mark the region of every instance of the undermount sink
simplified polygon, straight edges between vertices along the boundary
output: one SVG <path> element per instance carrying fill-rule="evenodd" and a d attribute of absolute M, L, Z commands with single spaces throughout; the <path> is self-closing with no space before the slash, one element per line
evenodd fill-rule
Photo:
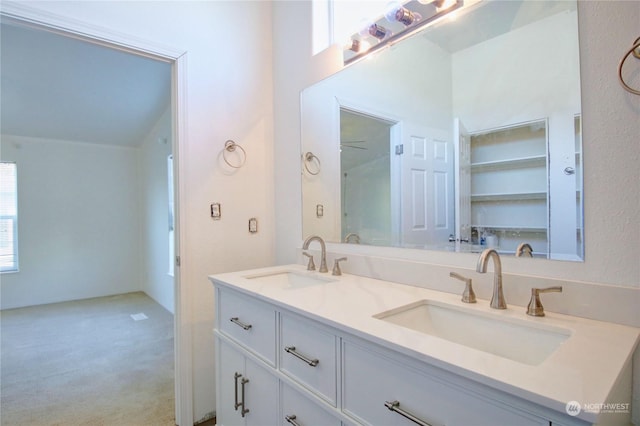
<path fill-rule="evenodd" d="M 278 271 L 262 274 L 245 276 L 246 279 L 258 280 L 262 283 L 275 285 L 290 289 L 304 288 L 336 281 L 337 280 L 327 277 L 320 276 L 315 272 L 291 271 Z"/>
<path fill-rule="evenodd" d="M 475 312 L 465 308 L 429 300 L 423 300 L 374 315 L 375 318 L 472 348 L 529 365 L 539 365 L 554 352 L 571 336 L 570 330 L 543 324 L 533 324 L 527 321 L 510 318 L 504 318 L 481 312 Z"/>

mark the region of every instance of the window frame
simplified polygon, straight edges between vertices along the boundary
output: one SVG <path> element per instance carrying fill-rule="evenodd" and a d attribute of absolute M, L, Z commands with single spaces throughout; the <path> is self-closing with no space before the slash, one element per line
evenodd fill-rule
<path fill-rule="evenodd" d="M 10 161 L 0 161 L 0 167 L 4 167 L 7 165 L 13 165 L 13 172 L 12 179 L 14 183 L 12 191 L 8 191 L 9 195 L 0 194 L 0 198 L 3 202 L 6 200 L 11 198 L 12 206 L 8 209 L 13 211 L 13 214 L 7 214 L 2 210 L 6 209 L 0 205 L 0 221 L 8 220 L 12 221 L 12 239 L 11 243 L 12 247 L 8 254 L 1 253 L 5 250 L 0 246 L 0 256 L 8 256 L 14 258 L 10 265 L 3 265 L 4 262 L 0 262 L 0 274 L 19 272 L 19 261 L 18 228 L 18 181 L 17 163 Z M 3 185 L 0 187 L 0 191 L 4 190 Z M 0 243 L 1 245 L 3 239 L 0 237 Z"/>

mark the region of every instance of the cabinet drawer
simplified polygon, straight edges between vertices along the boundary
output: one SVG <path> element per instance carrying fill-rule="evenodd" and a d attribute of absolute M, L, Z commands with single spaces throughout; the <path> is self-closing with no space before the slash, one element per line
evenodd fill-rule
<path fill-rule="evenodd" d="M 275 366 L 276 344 L 276 313 L 274 308 L 267 304 L 244 296 L 236 292 L 220 289 L 218 293 L 217 311 L 218 329 L 222 332 L 265 359 L 270 365 Z"/>
<path fill-rule="evenodd" d="M 452 426 L 461 425 L 488 425 L 548 426 L 549 422 L 541 418 L 509 408 L 495 401 L 488 400 L 449 385 L 445 382 L 408 367 L 365 346 L 345 341 L 343 345 L 343 387 L 343 411 L 363 423 L 374 425 L 416 425 L 413 422 L 385 406 L 385 402 L 392 404 L 397 403 L 396 408 L 407 412 L 428 424 Z"/>
<path fill-rule="evenodd" d="M 322 328 L 315 326 L 313 322 L 304 319 L 290 314 L 281 313 L 280 369 L 285 374 L 289 376 L 334 406 L 336 406 L 337 382 L 337 372 L 336 337 Z"/>
<path fill-rule="evenodd" d="M 281 381 L 282 413 L 280 423 L 283 426 L 288 426 L 292 424 L 297 424 L 301 426 L 321 425 L 326 426 L 340 426 L 341 422 L 316 404 L 286 384 Z M 291 423 L 287 418 L 292 420 L 296 423 Z"/>

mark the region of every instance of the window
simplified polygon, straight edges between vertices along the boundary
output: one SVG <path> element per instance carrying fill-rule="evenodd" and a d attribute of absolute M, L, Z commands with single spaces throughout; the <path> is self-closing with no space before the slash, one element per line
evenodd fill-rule
<path fill-rule="evenodd" d="M 315 55 L 329 47 L 332 43 L 331 36 L 331 0 L 313 0 L 312 5 L 312 54 Z"/>
<path fill-rule="evenodd" d="M 17 231 L 17 169 L 15 163 L 5 162 L 0 162 L 0 272 L 14 272 L 18 270 Z"/>
<path fill-rule="evenodd" d="M 367 22 L 374 21 L 381 17 L 388 6 L 390 0 L 313 0 L 312 4 L 313 36 L 313 51 L 314 55 L 327 48 L 334 43 L 347 44 L 351 35 L 358 32 L 365 27 Z"/>

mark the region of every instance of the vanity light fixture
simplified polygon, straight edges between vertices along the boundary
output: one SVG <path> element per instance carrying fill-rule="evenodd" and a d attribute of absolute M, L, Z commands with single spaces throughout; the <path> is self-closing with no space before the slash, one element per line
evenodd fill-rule
<path fill-rule="evenodd" d="M 432 0 L 428 2 L 421 0 L 412 0 L 403 5 L 396 1 L 391 4 L 384 16 L 372 23 L 365 24 L 364 28 L 358 33 L 352 35 L 351 39 L 343 51 L 344 66 L 352 63 L 367 55 L 404 39 L 455 10 L 463 6 L 465 0 Z M 376 42 L 367 49 L 362 49 L 366 39 Z"/>

